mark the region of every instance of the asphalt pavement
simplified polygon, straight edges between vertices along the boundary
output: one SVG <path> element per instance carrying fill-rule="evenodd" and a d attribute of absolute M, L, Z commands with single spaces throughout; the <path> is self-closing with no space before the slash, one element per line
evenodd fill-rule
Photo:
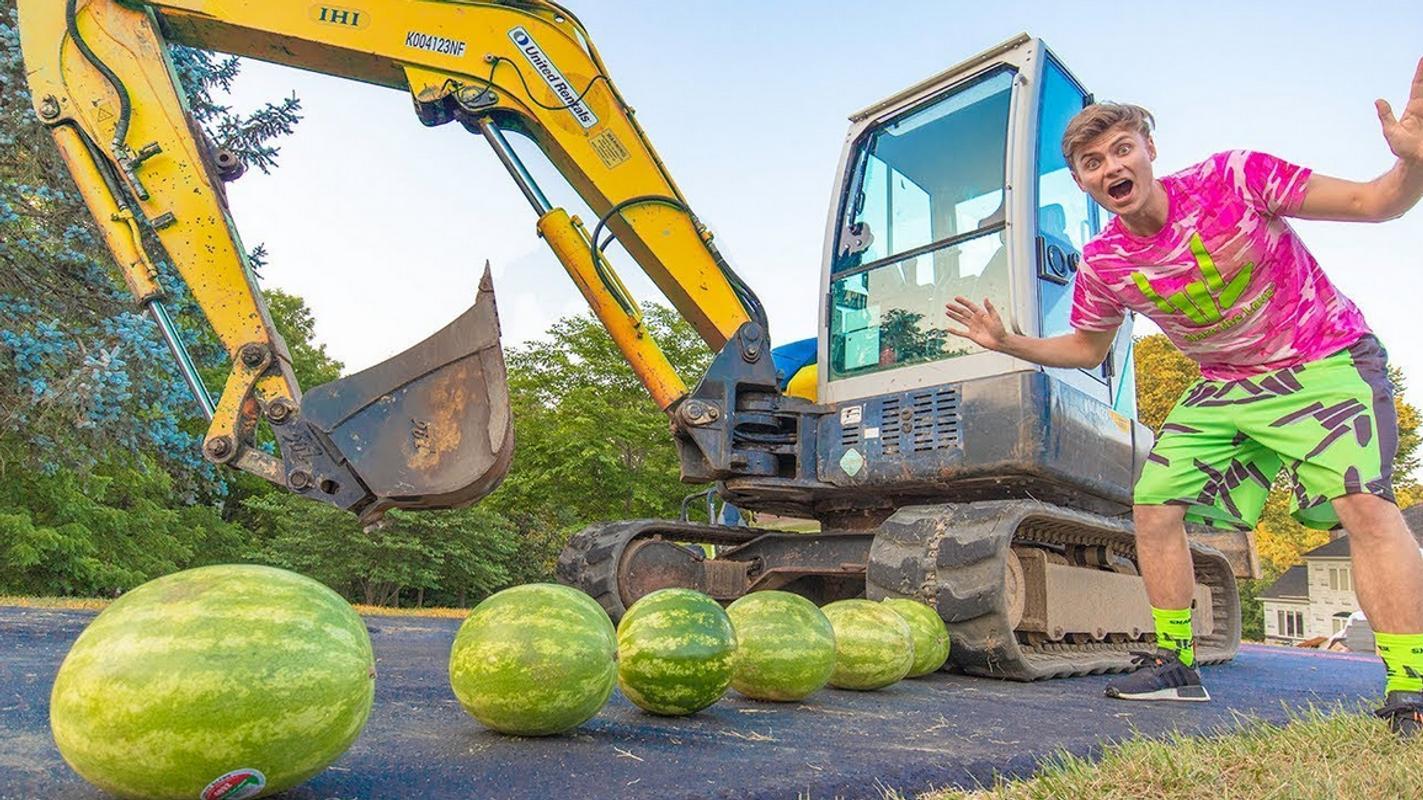
<path fill-rule="evenodd" d="M 646 714 L 617 694 L 599 715 L 573 732 L 545 738 L 510 738 L 485 729 L 463 712 L 448 687 L 447 659 L 459 620 L 401 617 L 368 617 L 379 673 L 374 710 L 361 738 L 336 764 L 303 786 L 279 796 L 282 800 L 579 798 L 881 798 L 889 788 L 907 796 L 948 785 L 971 786 L 991 782 L 995 774 L 1025 775 L 1057 751 L 1096 754 L 1105 742 L 1135 734 L 1209 733 L 1257 719 L 1284 723 L 1291 709 L 1375 701 L 1384 673 L 1375 657 L 1245 645 L 1236 660 L 1203 672 L 1214 702 L 1203 704 L 1131 703 L 1104 699 L 1105 676 L 1020 684 L 942 673 L 867 693 L 827 689 L 796 705 L 749 701 L 733 691 L 713 707 L 687 718 L 664 718 Z M 48 697 L 58 665 L 93 613 L 0 607 L 0 800 L 87 800 L 108 797 L 78 778 L 63 762 L 48 732 Z"/>

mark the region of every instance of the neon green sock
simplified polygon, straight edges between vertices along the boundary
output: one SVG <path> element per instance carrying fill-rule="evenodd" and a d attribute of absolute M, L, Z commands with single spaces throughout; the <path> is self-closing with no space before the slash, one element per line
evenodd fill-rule
<path fill-rule="evenodd" d="M 1375 632 L 1376 649 L 1386 668 L 1387 679 L 1386 692 L 1400 691 L 1415 692 L 1423 692 L 1423 634 L 1391 634 Z"/>
<path fill-rule="evenodd" d="M 1194 642 L 1191 622 L 1192 612 L 1190 608 L 1178 610 L 1169 610 L 1152 607 L 1152 615 L 1155 624 L 1157 647 L 1175 652 L 1183 665 L 1189 667 L 1194 665 Z"/>

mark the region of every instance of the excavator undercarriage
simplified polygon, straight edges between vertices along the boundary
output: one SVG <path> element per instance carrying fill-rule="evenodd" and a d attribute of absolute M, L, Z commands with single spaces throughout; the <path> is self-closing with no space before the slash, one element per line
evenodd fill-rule
<path fill-rule="evenodd" d="M 1125 522 L 1029 500 L 1014 500 L 904 507 L 873 531 L 831 531 L 809 534 L 662 520 L 633 520 L 594 525 L 574 536 L 558 560 L 558 580 L 593 595 L 616 621 L 639 597 L 664 587 L 690 587 L 727 603 L 751 591 L 776 589 L 798 593 L 820 604 L 853 597 L 911 597 L 934 607 L 949 626 L 952 664 L 969 673 L 1024 681 L 1133 669 L 1132 653 L 1153 648 L 1153 624 L 1135 562 L 1134 536 Z M 1194 602 L 1198 659 L 1208 664 L 1230 660 L 1239 646 L 1239 602 L 1232 563 L 1218 549 L 1192 542 L 1197 584 Z M 702 545 L 715 547 L 715 557 L 707 557 Z"/>

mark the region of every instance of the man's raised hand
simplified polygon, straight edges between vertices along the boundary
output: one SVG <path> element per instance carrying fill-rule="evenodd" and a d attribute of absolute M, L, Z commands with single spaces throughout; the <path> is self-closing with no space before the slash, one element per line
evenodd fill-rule
<path fill-rule="evenodd" d="M 1375 103 L 1382 127 L 1383 134 L 1392 152 L 1399 158 L 1414 164 L 1423 165 L 1423 58 L 1420 58 L 1412 83 L 1408 100 L 1400 115 L 1396 119 L 1389 103 L 1379 98 Z"/>
<path fill-rule="evenodd" d="M 987 349 L 994 350 L 1001 350 L 1007 342 L 1008 334 L 996 309 L 988 298 L 984 298 L 984 306 L 980 307 L 966 297 L 958 296 L 945 306 L 946 315 L 963 326 L 962 330 L 951 327 L 946 328 L 949 333 L 968 339 Z"/>

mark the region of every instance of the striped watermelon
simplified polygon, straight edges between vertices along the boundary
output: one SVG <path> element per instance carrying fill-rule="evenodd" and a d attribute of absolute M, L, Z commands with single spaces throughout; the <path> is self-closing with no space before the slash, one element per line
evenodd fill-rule
<path fill-rule="evenodd" d="M 898 613 L 910 627 L 914 645 L 914 661 L 906 677 L 912 678 L 930 674 L 942 668 L 947 661 L 950 650 L 949 634 L 943 620 L 935 610 L 920 601 L 901 598 L 888 598 L 881 603 Z"/>
<path fill-rule="evenodd" d="M 361 732 L 372 705 L 376 670 L 365 624 L 344 599 L 320 583 L 289 571 L 253 565 L 225 565 L 193 569 L 155 579 L 125 594 L 94 619 L 74 643 L 59 670 L 51 695 L 51 727 L 62 756 L 81 776 L 106 791 L 123 797 L 229 800 L 272 794 L 299 784 L 318 773 L 347 750 Z"/>
<path fill-rule="evenodd" d="M 727 612 L 735 629 L 737 644 L 732 686 L 741 693 L 755 699 L 777 701 L 801 700 L 824 686 L 835 669 L 835 641 L 833 629 L 828 619 L 812 602 L 798 595 L 780 591 L 759 591 L 744 596 L 730 605 Z"/>
<path fill-rule="evenodd" d="M 617 629 L 618 655 L 618 683 L 626 698 L 646 711 L 663 715 L 686 715 L 710 706 L 722 696 L 731 681 L 737 641 L 731 622 L 725 610 L 709 596 L 689 589 L 669 588 L 653 592 L 638 600 L 623 617 Z"/>
<path fill-rule="evenodd" d="M 505 733 L 527 736 L 549 735 L 574 728 L 596 715 L 611 695 L 616 673 L 616 640 L 612 623 L 603 608 L 586 594 L 565 586 L 541 583 L 512 587 L 481 601 L 461 626 L 452 645 L 449 666 L 451 687 L 463 707 L 484 725 Z"/>
<path fill-rule="evenodd" d="M 914 645 L 909 625 L 894 611 L 880 603 L 862 599 L 849 599 L 828 604 L 822 610 L 833 626 L 836 643 L 836 668 L 828 683 L 838 688 L 860 690 L 872 690 L 892 685 L 905 677 L 914 661 Z"/>

